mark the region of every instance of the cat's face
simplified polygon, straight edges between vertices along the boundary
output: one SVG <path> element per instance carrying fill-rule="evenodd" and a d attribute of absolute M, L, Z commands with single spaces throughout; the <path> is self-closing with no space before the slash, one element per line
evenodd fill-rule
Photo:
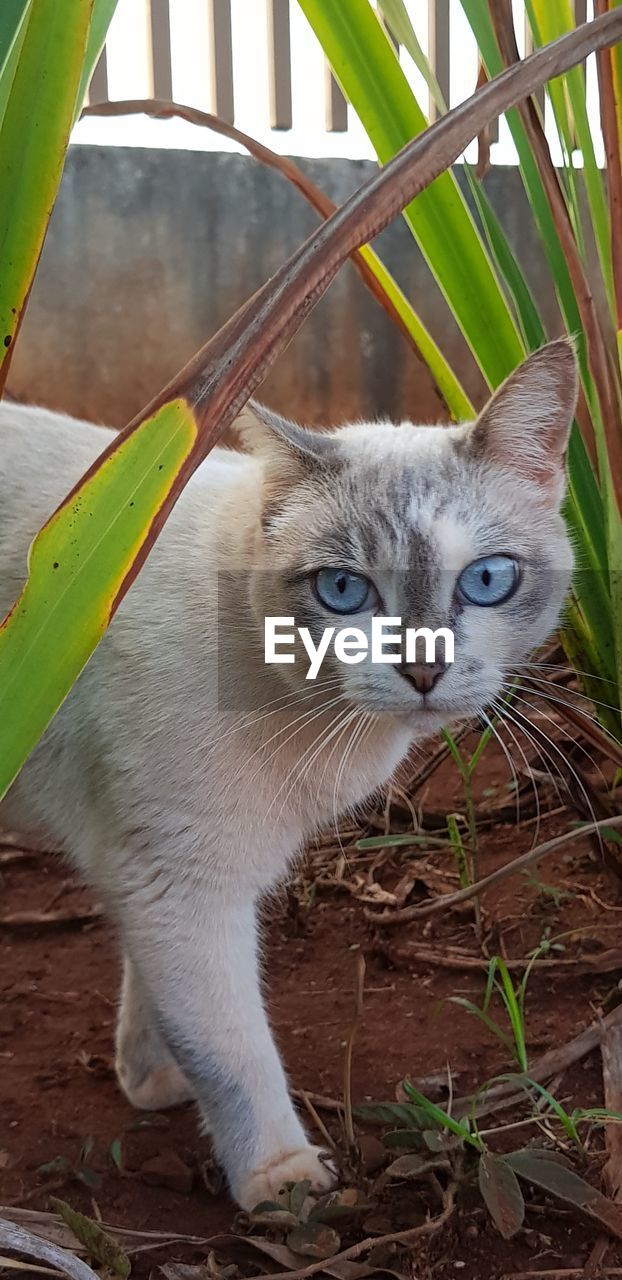
<path fill-rule="evenodd" d="M 246 427 L 251 442 L 266 454 L 266 473 L 261 566 L 253 576 L 252 607 L 263 636 L 264 616 L 294 617 L 296 626 L 307 627 L 317 647 L 326 628 L 356 628 L 370 637 L 373 616 L 400 618 L 403 628 L 450 628 L 455 639 L 454 661 L 444 665 L 442 640 L 432 668 L 418 649 L 415 664 L 374 663 L 370 652 L 354 665 L 338 661 L 331 642 L 316 679 L 355 707 L 405 720 L 418 738 L 479 711 L 504 690 L 516 666 L 554 630 L 570 581 L 573 557 L 559 509 L 564 489 L 564 452 L 577 397 L 574 355 L 568 343 L 559 341 L 532 356 L 498 392 L 476 423 L 454 428 L 355 424 L 321 436 L 267 416 L 263 425 Z M 308 655 L 298 641 L 293 664 L 278 668 L 289 684 L 307 689 Z"/>

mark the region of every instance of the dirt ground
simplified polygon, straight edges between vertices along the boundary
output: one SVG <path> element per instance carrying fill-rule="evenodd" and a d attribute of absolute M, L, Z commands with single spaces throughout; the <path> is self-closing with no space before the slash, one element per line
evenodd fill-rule
<path fill-rule="evenodd" d="M 357 853 L 345 831 L 346 858 L 331 838 L 311 854 L 290 888 L 266 912 L 266 981 L 272 1020 L 293 1086 L 310 1093 L 323 1126 L 343 1145 L 340 1112 L 323 1103 L 343 1099 L 345 1043 L 353 1023 L 356 958 L 365 957 L 363 1012 L 357 1021 L 351 1076 L 353 1102 L 395 1100 L 406 1076 L 442 1103 L 448 1097 L 442 1079 L 450 1067 L 454 1092 L 461 1096 L 511 1065 L 506 1049 L 479 1020 L 447 999 L 456 995 L 480 1002 L 484 991 L 483 953 L 522 961 L 545 937 L 558 940 L 551 967 L 532 971 L 526 1002 L 527 1045 L 531 1061 L 566 1043 L 618 1003 L 622 960 L 606 959 L 620 944 L 621 884 L 586 838 L 571 843 L 527 873 L 503 880 L 483 895 L 483 946 L 476 936 L 471 904 L 388 928 L 372 920 L 394 896 L 405 906 L 457 888 L 456 863 L 441 845 Z M 138 1231 L 172 1232 L 217 1239 L 206 1275 L 231 1275 L 232 1256 L 244 1275 L 279 1270 L 269 1259 L 231 1253 L 231 1240 L 249 1230 L 222 1189 L 192 1107 L 153 1117 L 133 1112 L 116 1087 L 112 1060 L 118 966 L 114 935 L 104 917 L 89 918 L 95 904 L 57 855 L 30 853 L 0 842 L 0 1202 L 6 1206 L 49 1211 L 55 1194 L 92 1217 Z M 504 1241 L 486 1213 L 474 1184 L 458 1189 L 456 1208 L 441 1230 L 377 1257 L 376 1275 L 393 1271 L 422 1280 L 498 1280 L 505 1276 L 606 1275 L 594 1267 L 601 1254 L 607 1269 L 622 1265 L 622 1248 L 574 1207 L 528 1189 L 525 1225 L 511 1241 Z M 343 1175 L 369 1209 L 342 1232 L 342 1248 L 363 1236 L 401 1231 L 440 1211 L 425 1184 L 401 1181 L 388 1184 L 373 1169 L 383 1128 L 356 1121 L 357 1135 L 375 1135 L 363 1143 L 363 1165 Z M 484 875 L 530 848 L 537 827 L 531 814 L 522 822 L 481 823 L 479 872 Z M 555 1093 L 569 1108 L 603 1105 L 602 1064 L 598 1049 L 555 1078 Z M 415 797 L 424 817 L 461 808 L 464 798 L 454 767 L 445 762 Z M 163 1262 L 204 1263 L 210 1247 L 179 1243 L 133 1254 L 133 1275 L 158 1275 Z M 492 745 L 477 772 L 478 813 L 498 804 L 508 783 L 506 760 Z M 550 794 L 539 840 L 570 830 L 574 818 Z M 594 1185 L 602 1185 L 603 1135 L 591 1133 L 581 1171 Z M 534 1125 L 501 1136 L 499 1150 L 528 1141 L 542 1137 Z M 361 832 L 382 830 L 382 809 Z M 485 1121 L 490 1128 L 507 1122 L 508 1114 Z M 38 912 L 61 918 L 37 925 Z"/>

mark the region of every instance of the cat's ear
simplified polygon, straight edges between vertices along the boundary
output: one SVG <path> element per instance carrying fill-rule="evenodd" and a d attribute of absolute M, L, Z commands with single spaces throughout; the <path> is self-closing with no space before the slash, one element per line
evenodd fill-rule
<path fill-rule="evenodd" d="M 242 411 L 235 424 L 237 430 L 246 449 L 260 457 L 264 462 L 266 482 L 266 498 L 273 506 L 296 484 L 336 465 L 338 460 L 338 446 L 333 434 L 305 428 L 282 417 L 251 399 Z"/>
<path fill-rule="evenodd" d="M 539 485 L 552 506 L 561 502 L 565 479 L 565 453 L 578 395 L 578 374 L 574 349 L 570 340 L 562 339 L 550 343 L 531 355 L 507 379 L 495 393 L 471 429 L 469 436 L 470 445 L 480 455 L 506 468 L 518 477 Z"/>

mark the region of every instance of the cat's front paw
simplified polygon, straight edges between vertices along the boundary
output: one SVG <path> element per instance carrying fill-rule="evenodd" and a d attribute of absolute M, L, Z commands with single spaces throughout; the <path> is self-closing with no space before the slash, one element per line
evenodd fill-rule
<path fill-rule="evenodd" d="M 320 1148 L 309 1144 L 292 1150 L 279 1152 L 265 1165 L 253 1170 L 241 1178 L 233 1189 L 234 1194 L 241 1207 L 250 1211 L 263 1201 L 276 1199 L 279 1192 L 285 1184 L 309 1180 L 313 1191 L 325 1191 L 335 1184 L 336 1177 L 334 1168 Z"/>

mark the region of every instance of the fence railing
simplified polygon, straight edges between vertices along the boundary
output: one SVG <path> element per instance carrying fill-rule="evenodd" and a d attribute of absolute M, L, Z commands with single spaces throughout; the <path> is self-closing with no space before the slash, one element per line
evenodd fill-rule
<path fill-rule="evenodd" d="M 142 15 L 141 51 L 143 70 L 146 62 L 147 97 L 179 100 L 207 108 L 229 123 L 248 124 L 249 116 L 264 120 L 267 106 L 268 131 L 296 131 L 294 96 L 293 40 L 314 51 L 313 66 L 319 73 L 305 78 L 303 89 L 306 100 L 321 104 L 321 126 L 327 134 L 348 134 L 353 122 L 340 89 L 323 58 L 318 62 L 316 38 L 306 24 L 301 28 L 298 0 L 121 0 L 113 23 L 122 23 L 130 5 Z M 476 51 L 462 42 L 457 52 L 452 46 L 453 29 L 461 13 L 460 0 L 405 0 L 445 100 L 451 106 L 474 90 L 477 73 Z M 144 96 L 145 74 L 139 87 L 133 88 L 132 69 L 133 50 L 127 43 L 121 52 L 111 37 L 95 69 L 89 93 L 90 103 L 103 102 L 114 96 Z M 195 92 L 184 86 L 184 59 L 176 58 L 172 31 L 196 21 L 199 16 L 205 33 L 204 101 L 195 102 Z M 255 54 L 266 62 L 252 84 L 239 65 L 244 16 L 256 17 L 262 11 L 266 43 Z M 125 90 L 122 95 L 110 93 L 111 73 L 120 57 L 124 61 Z M 524 49 L 530 51 L 530 37 L 523 0 L 515 0 L 514 11 L 524 28 Z M 593 13 L 593 0 L 574 0 L 575 17 L 580 23 Z M 406 73 L 417 74 L 403 50 L 399 51 Z M 430 119 L 435 117 L 435 104 L 428 100 Z M 267 93 L 268 102 L 259 100 Z"/>

